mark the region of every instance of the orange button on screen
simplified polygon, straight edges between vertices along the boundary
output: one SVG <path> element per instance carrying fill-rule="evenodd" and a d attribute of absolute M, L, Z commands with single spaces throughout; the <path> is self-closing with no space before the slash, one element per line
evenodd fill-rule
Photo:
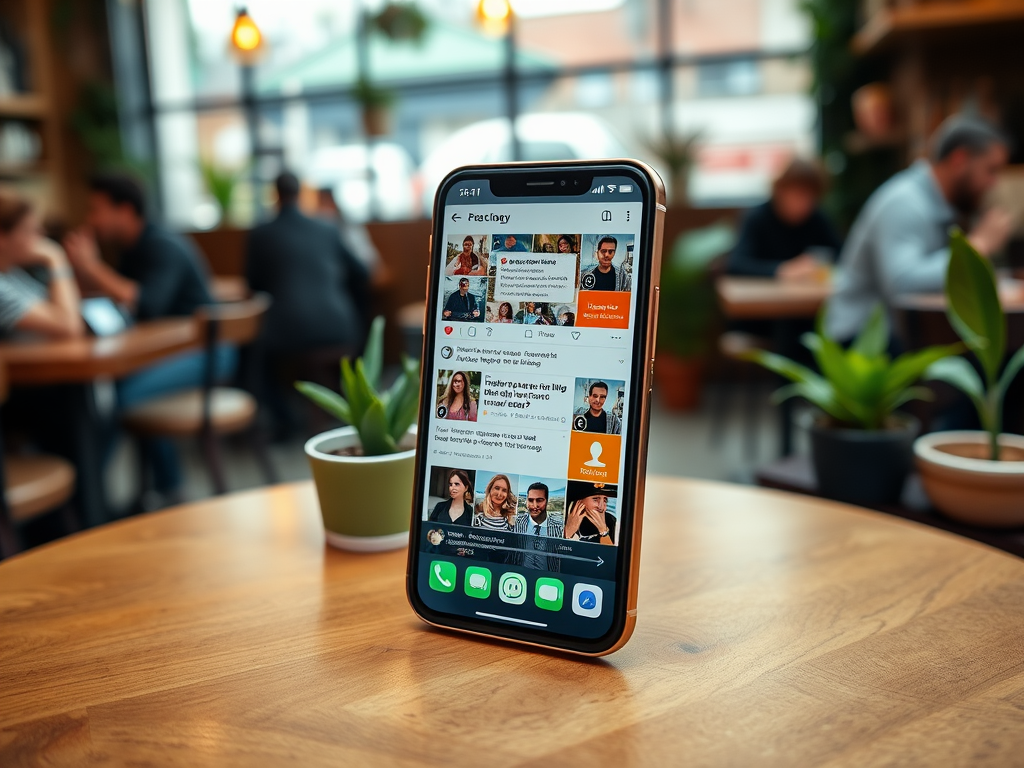
<path fill-rule="evenodd" d="M 631 294 L 627 292 L 605 291 L 589 291 L 581 290 L 578 294 L 577 304 L 576 327 L 593 327 L 627 329 L 629 325 L 631 298 Z"/>
<path fill-rule="evenodd" d="M 570 439 L 568 479 L 615 484 L 619 482 L 619 469 L 621 442 L 620 436 L 586 432 L 571 432 Z"/>

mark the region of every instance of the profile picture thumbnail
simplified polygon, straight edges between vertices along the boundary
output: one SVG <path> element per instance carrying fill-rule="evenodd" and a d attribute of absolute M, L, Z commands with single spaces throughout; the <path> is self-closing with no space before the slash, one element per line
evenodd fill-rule
<path fill-rule="evenodd" d="M 489 235 L 449 235 L 447 240 L 445 276 L 487 276 L 489 263 Z"/>
<path fill-rule="evenodd" d="M 581 235 L 577 234 L 536 234 L 533 240 L 533 252 L 538 253 L 567 254 L 578 254 L 580 249 Z"/>
<path fill-rule="evenodd" d="M 477 418 L 477 406 L 480 394 L 481 372 L 477 371 L 449 370 L 438 370 L 436 390 L 435 414 L 439 419 L 476 422 Z"/>
<path fill-rule="evenodd" d="M 625 395 L 625 380 L 586 378 L 577 378 L 574 391 L 572 425 L 573 431 L 617 435 L 621 435 L 621 424 Z"/>
<path fill-rule="evenodd" d="M 512 303 L 508 301 L 488 301 L 486 317 L 488 322 L 506 324 L 514 323 L 515 309 Z"/>
<path fill-rule="evenodd" d="M 453 467 L 432 466 L 427 479 L 427 496 L 423 512 L 425 520 L 434 523 L 441 523 L 466 526 L 472 525 L 474 499 L 475 471 Z"/>
<path fill-rule="evenodd" d="M 551 309 L 551 304 L 544 302 L 539 302 L 528 301 L 524 302 L 519 302 L 518 309 L 512 321 L 518 324 L 547 326 L 556 325 L 556 319 Z"/>
<path fill-rule="evenodd" d="M 581 249 L 580 290 L 611 291 L 630 291 L 632 280 L 634 239 L 632 235 L 598 234 L 583 236 Z"/>
<path fill-rule="evenodd" d="M 519 480 L 518 475 L 491 471 L 477 470 L 476 501 L 473 522 L 473 526 L 499 531 L 514 531 L 517 517 Z"/>
<path fill-rule="evenodd" d="M 533 236 L 530 234 L 509 234 L 498 234 L 492 235 L 491 242 L 491 252 L 520 252 L 525 253 L 531 251 Z"/>
<path fill-rule="evenodd" d="M 488 282 L 488 277 L 445 276 L 444 285 L 444 300 L 442 312 L 442 319 L 451 321 L 474 322 L 484 322 Z"/>
<path fill-rule="evenodd" d="M 562 538 L 562 531 L 564 523 L 566 480 L 536 476 L 520 475 L 519 480 L 519 491 L 516 524 L 517 532 Z M 538 527 L 543 530 L 537 532 Z"/>
<path fill-rule="evenodd" d="M 565 538 L 595 543 L 614 544 L 618 541 L 617 496 L 617 486 L 600 482 L 568 481 L 566 495 Z"/>

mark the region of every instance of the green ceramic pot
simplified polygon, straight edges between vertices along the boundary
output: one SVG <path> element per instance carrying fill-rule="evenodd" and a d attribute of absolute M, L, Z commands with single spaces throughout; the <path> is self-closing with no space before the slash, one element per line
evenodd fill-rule
<path fill-rule="evenodd" d="M 400 548 L 408 544 L 415 466 L 415 448 L 384 456 L 336 456 L 331 451 L 358 446 L 360 442 L 355 427 L 344 427 L 317 435 L 306 442 L 305 447 L 318 494 L 327 543 L 341 549 L 364 552 L 382 551 Z M 410 444 L 416 433 L 413 426 L 402 443 Z"/>

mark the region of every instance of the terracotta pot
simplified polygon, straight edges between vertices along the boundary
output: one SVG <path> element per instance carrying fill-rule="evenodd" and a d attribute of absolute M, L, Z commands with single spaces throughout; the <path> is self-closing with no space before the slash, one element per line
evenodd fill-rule
<path fill-rule="evenodd" d="M 912 448 L 914 440 L 920 430 L 920 422 L 911 416 L 898 414 L 893 417 L 896 423 L 892 429 L 866 430 L 829 427 L 812 420 L 809 427 L 813 463 L 819 492 L 822 496 L 848 503 L 864 505 L 894 504 L 899 502 L 905 481 L 912 465 Z"/>
<path fill-rule="evenodd" d="M 1024 460 L 994 461 L 949 453 L 948 449 L 968 454 L 971 447 L 980 447 L 983 453 L 989 438 L 987 433 L 979 431 L 951 431 L 932 433 L 918 438 L 914 445 L 915 461 L 926 493 L 937 509 L 956 520 L 974 525 L 1003 528 L 1024 526 Z M 1024 456 L 1024 436 L 1001 434 L 998 439 L 1002 448 L 1018 448 Z"/>
<path fill-rule="evenodd" d="M 362 113 L 362 118 L 365 135 L 369 137 L 376 137 L 385 136 L 390 133 L 391 112 L 389 108 L 373 106 L 368 106 L 363 108 Z"/>
<path fill-rule="evenodd" d="M 655 388 L 662 404 L 666 409 L 674 411 L 694 411 L 699 404 L 706 362 L 702 359 L 685 358 L 663 354 L 657 358 L 656 367 Z"/>
<path fill-rule="evenodd" d="M 319 434 L 306 442 L 305 450 L 315 482 L 328 544 L 341 549 L 364 552 L 382 551 L 400 548 L 408 544 L 415 466 L 415 448 L 384 456 L 339 456 L 331 452 L 360 446 L 359 437 L 354 427 L 344 427 Z M 410 440 L 414 445 L 415 426 L 404 437 L 403 446 Z"/>

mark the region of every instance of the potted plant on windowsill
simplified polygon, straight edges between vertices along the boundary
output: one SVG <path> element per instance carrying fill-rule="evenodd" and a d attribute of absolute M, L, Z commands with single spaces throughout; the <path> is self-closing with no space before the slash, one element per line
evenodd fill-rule
<path fill-rule="evenodd" d="M 703 374 L 714 338 L 712 333 L 716 315 L 716 303 L 710 268 L 713 261 L 732 247 L 735 241 L 735 233 L 729 225 L 721 223 L 685 233 L 678 238 L 663 264 L 661 275 L 656 389 L 661 403 L 670 410 L 683 411 L 692 410 L 698 405 L 703 381 Z"/>
<path fill-rule="evenodd" d="M 1010 384 L 1024 366 L 1024 347 L 1016 351 L 1004 367 L 1007 341 L 1006 319 L 999 297 L 995 275 L 990 262 L 980 256 L 960 232 L 953 234 L 946 284 L 947 316 L 952 326 L 980 363 L 981 375 L 964 356 L 940 360 L 929 368 L 927 376 L 950 384 L 964 392 L 975 406 L 984 431 L 937 432 L 920 437 L 914 444 L 916 464 L 928 497 L 937 508 L 949 516 L 966 523 L 996 527 L 1024 526 L 1024 436 L 1001 433 L 1003 401 Z"/>
<path fill-rule="evenodd" d="M 380 551 L 402 547 L 407 543 L 415 466 L 414 424 L 418 409 L 419 364 L 403 357 L 401 374 L 387 391 L 379 391 L 382 368 L 384 317 L 377 317 L 372 323 L 364 355 L 353 364 L 347 357 L 341 361 L 341 394 L 311 382 L 297 382 L 296 388 L 326 411 L 349 425 L 317 435 L 306 442 L 305 449 L 317 489 L 327 542 L 338 548 L 356 551 Z"/>
<path fill-rule="evenodd" d="M 820 494 L 829 498 L 863 505 L 898 502 L 912 462 L 912 446 L 921 424 L 912 416 L 896 412 L 900 406 L 914 399 L 929 399 L 932 395 L 929 389 L 914 385 L 934 362 L 960 352 L 961 345 L 936 346 L 901 355 L 893 361 L 887 352 L 890 326 L 883 308 L 879 306 L 848 350 L 825 334 L 821 314 L 816 332 L 803 334 L 801 341 L 812 352 L 821 374 L 782 356 L 762 350 L 752 350 L 742 355 L 793 382 L 774 393 L 775 403 L 796 395 L 805 398 L 822 412 L 810 421 L 812 460 Z"/>
<path fill-rule="evenodd" d="M 392 90 L 374 85 L 368 78 L 360 78 L 355 84 L 353 91 L 354 98 L 360 105 L 364 131 L 367 137 L 374 138 L 387 135 L 390 131 L 391 109 L 395 102 L 396 96 Z"/>

